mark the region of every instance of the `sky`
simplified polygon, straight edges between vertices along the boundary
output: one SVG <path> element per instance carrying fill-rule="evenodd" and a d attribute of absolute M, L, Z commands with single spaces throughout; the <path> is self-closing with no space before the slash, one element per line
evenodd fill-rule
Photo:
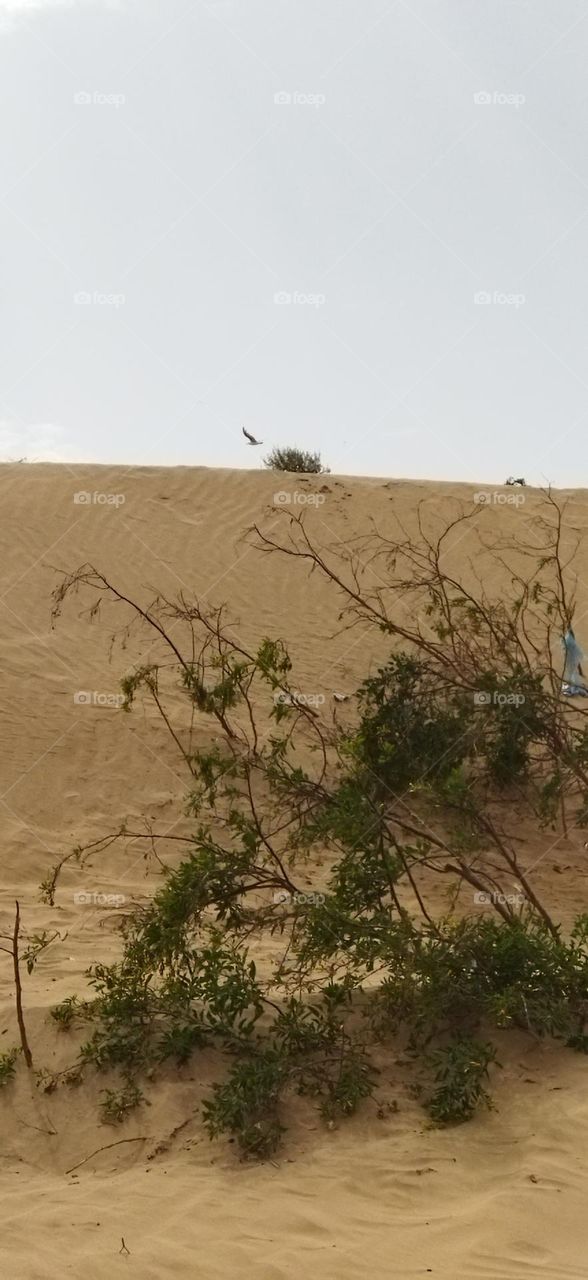
<path fill-rule="evenodd" d="M 335 473 L 500 482 L 510 473 L 533 484 L 588 486 L 588 283 L 584 269 L 588 234 L 588 0 L 202 0 L 0 0 L 0 458 L 119 464 L 259 467 L 271 447 L 290 444 L 316 451 Z M 264 442 L 262 450 L 246 446 L 242 425 Z"/>

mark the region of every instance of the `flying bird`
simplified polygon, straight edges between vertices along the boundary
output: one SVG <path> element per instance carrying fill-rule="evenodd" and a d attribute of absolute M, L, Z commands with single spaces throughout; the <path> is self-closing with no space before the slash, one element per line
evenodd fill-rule
<path fill-rule="evenodd" d="M 253 435 L 252 435 L 243 427 L 243 433 L 247 440 L 250 445 L 255 446 L 261 445 L 264 443 L 256 439 Z"/>

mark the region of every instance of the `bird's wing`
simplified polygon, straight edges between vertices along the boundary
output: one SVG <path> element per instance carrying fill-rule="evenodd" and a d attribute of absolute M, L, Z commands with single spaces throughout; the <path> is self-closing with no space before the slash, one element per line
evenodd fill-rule
<path fill-rule="evenodd" d="M 246 438 L 252 443 L 254 443 L 254 437 L 243 427 L 242 426 L 243 433 Z"/>

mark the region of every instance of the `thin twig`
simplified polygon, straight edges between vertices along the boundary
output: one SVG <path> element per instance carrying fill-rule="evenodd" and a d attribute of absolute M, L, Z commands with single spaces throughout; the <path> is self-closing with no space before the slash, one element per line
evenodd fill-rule
<path fill-rule="evenodd" d="M 65 1171 L 65 1175 L 74 1171 L 90 1160 L 96 1155 L 106 1150 L 122 1144 L 140 1141 L 148 1141 L 146 1136 L 137 1137 L 122 1139 L 112 1143 L 107 1144 L 97 1149 L 76 1164 Z"/>

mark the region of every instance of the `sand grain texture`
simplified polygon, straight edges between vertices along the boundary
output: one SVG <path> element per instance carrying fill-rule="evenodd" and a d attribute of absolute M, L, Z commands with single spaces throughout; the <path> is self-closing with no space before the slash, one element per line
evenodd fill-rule
<path fill-rule="evenodd" d="M 282 1280 L 300 1275 L 338 1280 L 359 1276 L 464 1280 L 583 1280 L 588 1275 L 586 1205 L 588 1193 L 588 1109 L 585 1061 L 569 1052 L 510 1039 L 493 1088 L 497 1110 L 451 1133 L 427 1130 L 422 1111 L 403 1094 L 398 1114 L 379 1121 L 372 1106 L 330 1134 L 307 1109 L 294 1110 L 291 1133 L 274 1165 L 240 1166 L 229 1145 L 208 1142 L 193 1111 L 206 1089 L 197 1058 L 176 1077 L 171 1069 L 149 1095 L 151 1103 L 119 1130 L 99 1125 L 92 1082 L 48 1095 L 32 1090 L 23 1068 L 0 1100 L 0 1273 L 14 1280 L 104 1280 L 118 1274 L 145 1280 L 235 1277 Z M 304 482 L 260 472 L 23 465 L 0 467 L 0 795 L 2 799 L 0 920 L 8 928 L 17 893 L 27 929 L 57 929 L 68 938 L 53 944 L 24 988 L 28 1026 L 37 1064 L 54 1067 L 67 1061 L 67 1046 L 47 1021 L 50 1007 L 73 990 L 84 991 L 83 969 L 94 959 L 114 959 L 118 945 L 111 912 L 76 905 L 75 889 L 121 892 L 137 902 L 152 894 L 158 879 L 136 845 L 110 852 L 83 876 L 69 871 L 53 909 L 39 904 L 38 885 L 61 854 L 126 820 L 182 830 L 180 812 L 186 781 L 162 729 L 140 708 L 128 718 L 113 708 L 73 705 L 76 690 L 116 692 L 121 672 L 149 648 L 140 634 L 109 660 L 108 636 L 119 621 L 113 611 L 90 623 L 85 600 L 69 602 L 55 630 L 50 625 L 50 595 L 62 571 L 92 562 L 129 593 L 148 601 L 156 592 L 197 594 L 215 604 L 226 601 L 240 637 L 249 644 L 266 634 L 287 639 L 301 690 L 353 690 L 383 654 L 373 632 L 337 634 L 338 599 L 324 583 L 275 558 L 262 557 L 240 540 L 244 529 L 258 520 L 268 529 L 279 517 L 271 505 L 276 491 L 302 491 Z M 309 492 L 327 486 L 324 505 L 308 511 L 308 524 L 323 546 L 367 529 L 371 517 L 387 532 L 394 512 L 412 529 L 419 500 L 441 519 L 482 487 L 329 477 L 309 480 Z M 537 883 L 563 917 L 587 901 L 584 839 L 573 832 L 566 843 L 547 838 Z M 533 532 L 541 497 L 528 491 L 523 508 L 496 506 L 487 516 L 501 533 L 523 537 Z M 10 964 L 0 953 L 0 1049 L 15 1041 Z M 588 560 L 584 547 L 578 559 L 578 614 L 588 635 Z M 588 527 L 588 492 L 571 494 L 568 520 L 583 538 Z M 124 494 L 122 505 L 75 504 L 75 492 Z M 473 548 L 467 537 L 452 553 L 466 574 Z M 144 1140 L 122 1143 L 65 1173 L 99 1147 L 125 1137 Z M 383 1097 L 397 1097 L 392 1066 L 380 1085 Z M 487 589 L 501 587 L 497 569 Z"/>

